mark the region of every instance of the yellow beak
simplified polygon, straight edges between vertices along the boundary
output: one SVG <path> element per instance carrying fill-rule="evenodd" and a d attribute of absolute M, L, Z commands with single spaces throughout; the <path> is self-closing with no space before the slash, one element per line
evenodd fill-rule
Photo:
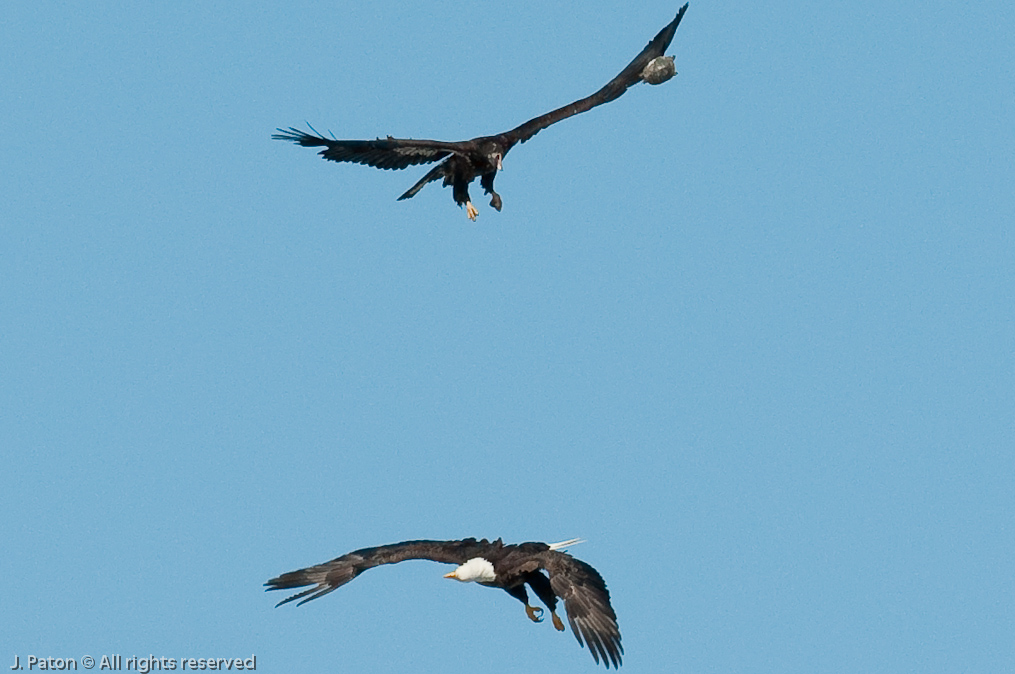
<path fill-rule="evenodd" d="M 457 579 L 456 571 L 453 571 L 443 576 L 444 578 Z"/>

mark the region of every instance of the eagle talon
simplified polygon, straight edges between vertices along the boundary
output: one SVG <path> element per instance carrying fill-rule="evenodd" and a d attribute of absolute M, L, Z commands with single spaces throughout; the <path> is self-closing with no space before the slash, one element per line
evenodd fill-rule
<path fill-rule="evenodd" d="M 467 215 L 471 221 L 475 222 L 476 218 L 479 212 L 470 201 L 466 203 L 466 207 Z"/>
<path fill-rule="evenodd" d="M 557 631 L 564 631 L 564 626 L 561 620 L 555 611 L 551 611 L 553 625 Z"/>
<path fill-rule="evenodd" d="M 525 609 L 528 616 L 530 620 L 537 623 L 542 622 L 542 618 L 543 610 L 540 608 L 527 605 Z"/>

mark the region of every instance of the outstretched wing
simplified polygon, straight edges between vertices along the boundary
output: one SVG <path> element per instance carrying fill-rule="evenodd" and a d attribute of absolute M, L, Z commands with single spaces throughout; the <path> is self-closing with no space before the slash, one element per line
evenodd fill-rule
<path fill-rule="evenodd" d="M 350 581 L 367 569 L 386 564 L 391 564 L 412 559 L 424 559 L 445 563 L 461 564 L 478 555 L 492 545 L 487 541 L 470 538 L 458 541 L 408 541 L 389 545 L 357 550 L 320 565 L 286 573 L 265 583 L 268 590 L 292 589 L 311 585 L 315 586 L 280 601 L 275 607 L 303 598 L 299 605 L 327 594 Z"/>
<path fill-rule="evenodd" d="M 504 134 L 510 138 L 512 142 L 525 142 L 541 130 L 566 118 L 586 111 L 619 98 L 627 89 L 641 81 L 641 73 L 652 60 L 662 55 L 669 45 L 688 6 L 686 3 L 678 12 L 674 20 L 660 31 L 635 58 L 614 78 L 594 94 L 535 118 Z"/>
<path fill-rule="evenodd" d="M 272 135 L 272 139 L 289 141 L 305 147 L 324 147 L 319 153 L 325 159 L 337 162 L 349 162 L 367 165 L 382 169 L 403 169 L 412 165 L 429 163 L 443 159 L 459 148 L 457 143 L 439 141 L 389 138 L 373 140 L 336 140 L 290 127 L 289 129 L 277 129 L 278 133 Z"/>
<path fill-rule="evenodd" d="M 593 567 L 564 553 L 548 552 L 544 559 L 544 567 L 549 574 L 551 586 L 555 594 L 563 600 L 571 628 L 580 645 L 587 645 L 597 664 L 602 660 L 608 669 L 611 664 L 617 669 L 621 665 L 623 651 L 616 615 L 610 603 L 609 593 L 603 579 Z"/>

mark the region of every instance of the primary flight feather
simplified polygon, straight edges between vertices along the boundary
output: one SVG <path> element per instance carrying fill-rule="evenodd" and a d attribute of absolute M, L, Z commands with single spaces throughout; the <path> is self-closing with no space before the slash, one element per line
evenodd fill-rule
<path fill-rule="evenodd" d="M 410 199 L 427 184 L 443 177 L 443 186 L 452 185 L 454 201 L 460 206 L 465 206 L 468 217 L 474 221 L 479 212 L 472 203 L 468 190 L 469 184 L 478 176 L 485 192 L 491 195 L 491 206 L 500 211 L 503 199 L 493 190 L 494 179 L 506 155 L 515 144 L 525 142 L 541 130 L 557 122 L 616 99 L 632 86 L 643 81 L 653 84 L 665 82 L 676 74 L 673 57 L 664 55 L 687 8 L 685 3 L 677 14 L 617 76 L 593 94 L 533 119 L 505 133 L 455 142 L 415 139 L 379 138 L 375 140 L 339 140 L 321 136 L 311 127 L 312 134 L 295 128 L 279 129 L 272 139 L 290 141 L 305 147 L 323 147 L 319 154 L 327 160 L 362 164 L 384 169 L 403 169 L 413 165 L 441 162 L 398 199 Z"/>

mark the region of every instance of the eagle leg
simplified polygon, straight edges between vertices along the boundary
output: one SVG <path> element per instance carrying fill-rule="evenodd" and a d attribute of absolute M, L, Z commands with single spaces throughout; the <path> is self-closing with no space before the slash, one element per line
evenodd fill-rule
<path fill-rule="evenodd" d="M 471 177 L 467 180 L 457 174 L 452 177 L 451 182 L 453 189 L 453 197 L 456 203 L 460 206 L 465 206 L 467 214 L 470 220 L 475 221 L 479 212 L 472 203 L 470 197 L 468 188 Z M 446 179 L 445 184 L 449 181 Z"/>
<path fill-rule="evenodd" d="M 534 622 L 538 623 L 542 621 L 543 609 L 526 604 L 526 612 L 530 620 Z"/>
<path fill-rule="evenodd" d="M 557 631 L 564 631 L 564 626 L 561 620 L 555 611 L 551 611 L 553 625 Z"/>
<path fill-rule="evenodd" d="M 496 170 L 481 176 L 481 185 L 487 194 L 492 194 L 490 205 L 498 211 L 501 211 L 502 205 L 502 200 L 499 194 L 494 191 L 493 184 L 496 174 Z"/>

